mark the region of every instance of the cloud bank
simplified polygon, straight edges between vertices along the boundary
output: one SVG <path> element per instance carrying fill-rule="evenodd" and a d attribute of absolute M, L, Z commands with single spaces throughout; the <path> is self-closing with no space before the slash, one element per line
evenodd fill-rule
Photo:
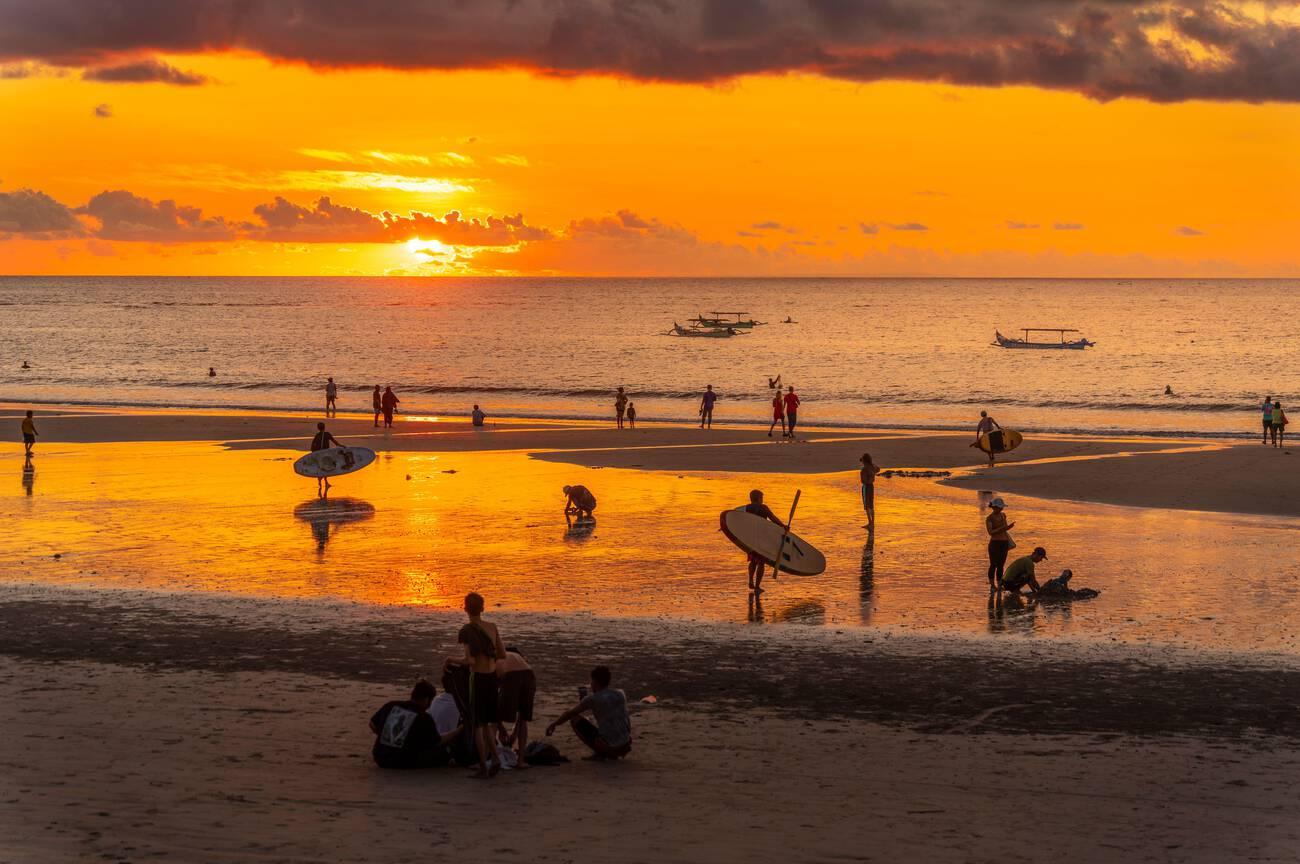
<path fill-rule="evenodd" d="M 856 81 L 896 79 L 982 86 L 1027 85 L 1073 91 L 1101 100 L 1130 96 L 1159 101 L 1187 100 L 1300 101 L 1300 27 L 1293 23 L 1293 2 L 1242 3 L 1237 0 L 781 0 L 706 0 L 674 3 L 654 0 L 397 0 L 368 4 L 290 0 L 197 0 L 188 4 L 153 0 L 0 0 L 0 61 L 33 61 L 64 66 L 98 66 L 154 52 L 189 53 L 236 50 L 319 67 L 378 67 L 412 69 L 523 68 L 551 75 L 609 74 L 644 80 L 712 82 L 748 74 L 812 73 Z"/>

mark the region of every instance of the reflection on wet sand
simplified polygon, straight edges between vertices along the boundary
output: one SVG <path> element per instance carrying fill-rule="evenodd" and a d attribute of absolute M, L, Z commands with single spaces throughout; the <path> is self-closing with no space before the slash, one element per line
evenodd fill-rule
<path fill-rule="evenodd" d="M 875 540 L 874 532 L 869 534 L 866 542 L 863 547 L 860 566 L 859 590 L 860 606 L 860 623 L 866 625 L 870 623 L 875 591 L 874 577 L 875 573 Z"/>
<path fill-rule="evenodd" d="M 591 538 L 597 526 L 597 521 L 593 516 L 583 519 L 571 520 L 566 515 L 566 529 L 564 533 L 564 541 L 582 542 Z"/>
<path fill-rule="evenodd" d="M 33 461 L 30 455 L 27 455 L 22 470 L 22 485 L 25 490 L 27 496 L 31 497 L 34 493 L 35 470 Z"/>
<path fill-rule="evenodd" d="M 319 497 L 303 502 L 294 508 L 295 518 L 309 523 L 317 545 L 317 552 L 323 553 L 332 533 L 336 533 L 341 526 L 371 519 L 375 516 L 375 509 L 373 505 L 361 499 L 346 497 L 333 498 Z"/>
<path fill-rule="evenodd" d="M 806 598 L 777 603 L 773 612 L 769 613 L 764 608 L 763 595 L 750 592 L 748 596 L 747 620 L 751 623 L 788 623 L 812 625 L 821 625 L 826 623 L 827 610 L 825 605 L 818 600 Z"/>
<path fill-rule="evenodd" d="M 988 607 L 989 633 L 1026 633 L 1031 632 L 1036 628 L 1038 602 L 1036 598 L 999 591 L 989 591 Z"/>

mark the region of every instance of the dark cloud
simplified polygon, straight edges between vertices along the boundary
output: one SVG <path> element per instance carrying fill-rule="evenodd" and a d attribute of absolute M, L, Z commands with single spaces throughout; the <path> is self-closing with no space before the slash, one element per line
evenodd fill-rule
<path fill-rule="evenodd" d="M 152 201 L 124 190 L 100 192 L 75 212 L 87 215 L 99 221 L 100 227 L 94 234 L 101 239 L 128 241 L 147 241 L 163 243 L 198 241 L 220 241 L 234 239 L 237 226 L 227 223 L 222 217 L 204 217 L 199 207 L 178 205 L 174 200 Z"/>
<path fill-rule="evenodd" d="M 773 230 L 785 230 L 785 227 L 779 222 L 771 220 L 754 223 L 750 226 L 753 229 L 762 231 Z"/>
<path fill-rule="evenodd" d="M 924 232 L 929 230 L 927 225 L 917 222 L 907 222 L 903 223 L 892 224 L 888 227 L 895 231 L 914 232 Z"/>
<path fill-rule="evenodd" d="M 758 238 L 764 236 L 760 233 L 751 231 L 743 230 L 737 231 L 737 235 L 741 237 L 754 238 Z"/>
<path fill-rule="evenodd" d="M 1235 0 L 837 0 L 702 0 L 696 3 L 638 0 L 401 0 L 364 4 L 327 0 L 196 0 L 186 3 L 157 0 L 0 0 L 0 61 L 33 60 L 63 66 L 103 66 L 153 52 L 196 53 L 235 50 L 321 67 L 456 68 L 522 67 L 553 75 L 612 74 L 647 80 L 710 82 L 746 74 L 806 72 L 854 80 L 900 79 L 983 86 L 1030 85 L 1075 91 L 1100 100 L 1131 96 L 1163 101 L 1193 99 L 1300 102 L 1300 29 L 1284 15 L 1291 3 L 1263 3 L 1244 14 Z"/>
<path fill-rule="evenodd" d="M 71 209 L 44 193 L 30 189 L 18 189 L 12 192 L 0 192 L 0 239 L 7 239 L 15 235 L 21 235 L 33 239 L 64 239 L 84 234 L 85 230 Z"/>
<path fill-rule="evenodd" d="M 1057 222 L 1052 225 L 1054 230 L 1061 231 L 1075 231 L 1084 230 L 1086 226 L 1080 223 Z"/>
<path fill-rule="evenodd" d="M 859 229 L 863 234 L 870 235 L 878 234 L 879 230 L 879 226 L 874 223 L 859 222 Z"/>
<path fill-rule="evenodd" d="M 1032 230 L 1037 229 L 1041 226 L 1037 223 L 1031 223 L 1009 220 L 1005 224 L 1008 229 L 1013 230 Z"/>
<path fill-rule="evenodd" d="M 247 235 L 252 239 L 275 241 L 381 243 L 403 242 L 412 239 L 435 240 L 449 245 L 483 247 L 503 247 L 552 238 L 550 230 L 527 225 L 522 214 L 465 219 L 457 210 L 440 217 L 418 212 L 402 216 L 385 211 L 377 214 L 335 203 L 328 197 L 319 198 L 310 208 L 295 204 L 278 196 L 273 202 L 255 207 L 253 211 L 263 224 L 259 226 L 246 226 Z M 636 215 L 625 212 L 630 224 L 638 222 Z"/>
<path fill-rule="evenodd" d="M 112 83 L 162 83 L 183 86 L 196 86 L 208 83 L 209 79 L 205 76 L 195 73 L 181 70 L 162 61 L 151 58 L 128 63 L 91 68 L 84 71 L 82 77 L 87 80 Z"/>
<path fill-rule="evenodd" d="M 93 112 L 94 116 L 100 118 L 111 118 L 113 115 L 112 106 L 106 103 L 102 103 L 94 107 Z"/>
<path fill-rule="evenodd" d="M 1187 237 L 1192 237 L 1203 236 L 1205 232 L 1189 226 L 1180 226 L 1174 230 L 1176 234 Z"/>

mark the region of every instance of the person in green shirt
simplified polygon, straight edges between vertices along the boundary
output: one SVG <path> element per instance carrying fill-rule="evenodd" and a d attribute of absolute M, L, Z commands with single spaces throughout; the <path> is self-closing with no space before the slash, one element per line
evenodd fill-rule
<path fill-rule="evenodd" d="M 1039 592 L 1040 587 L 1035 577 L 1035 565 L 1047 558 L 1047 551 L 1042 547 L 1036 547 L 1031 555 L 1018 558 L 1007 567 L 1001 582 L 1001 586 L 1003 590 L 1018 594 L 1021 588 L 1027 585 L 1035 595 Z"/>

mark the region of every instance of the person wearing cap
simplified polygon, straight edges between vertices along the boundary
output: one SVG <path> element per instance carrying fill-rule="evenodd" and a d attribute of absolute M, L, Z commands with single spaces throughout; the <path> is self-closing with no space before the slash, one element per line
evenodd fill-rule
<path fill-rule="evenodd" d="M 1004 510 L 1007 504 L 999 497 L 992 500 L 989 505 L 992 511 L 986 518 L 986 529 L 989 535 L 989 540 L 987 549 L 989 559 L 988 578 L 990 590 L 996 590 L 1002 581 L 1007 558 L 1013 542 L 1008 531 L 1016 524 L 1008 522 Z"/>
<path fill-rule="evenodd" d="M 575 514 L 579 520 L 593 518 L 593 512 L 597 504 L 595 496 L 584 486 L 580 485 L 565 486 L 562 488 L 566 497 L 565 508 L 566 519 L 570 514 Z"/>
<path fill-rule="evenodd" d="M 1039 593 L 1040 587 L 1035 577 L 1035 564 L 1047 559 L 1047 551 L 1042 547 L 1036 547 L 1031 555 L 1018 558 L 1007 568 L 1001 583 L 1002 590 L 1018 594 L 1022 587 L 1028 586 L 1034 594 Z"/>

